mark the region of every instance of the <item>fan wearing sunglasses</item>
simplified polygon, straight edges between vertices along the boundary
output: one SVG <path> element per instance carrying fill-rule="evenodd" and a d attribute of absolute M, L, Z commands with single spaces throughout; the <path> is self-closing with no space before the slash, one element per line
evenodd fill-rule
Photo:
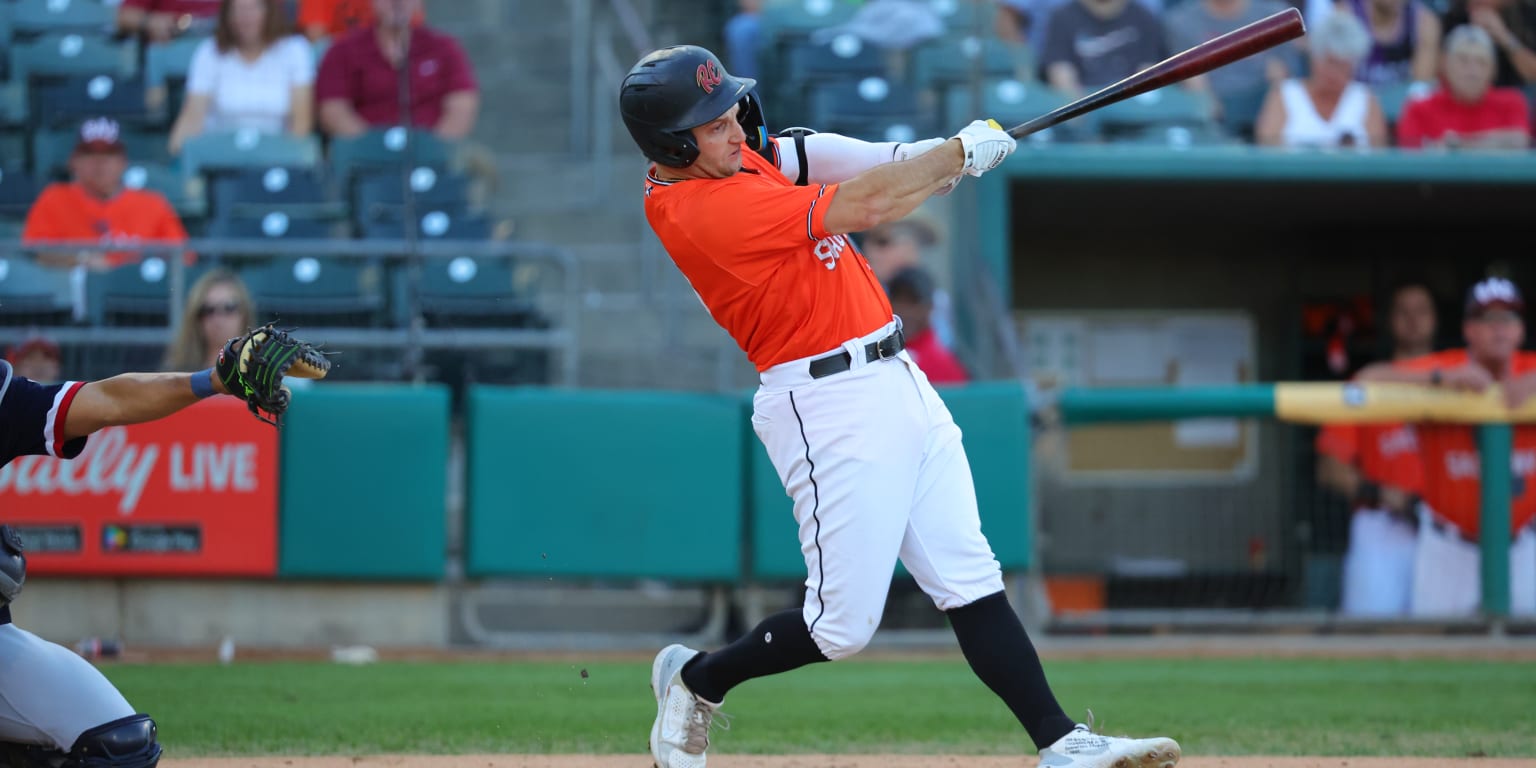
<path fill-rule="evenodd" d="M 255 313 L 253 303 L 245 284 L 237 274 L 219 267 L 206 273 L 191 286 L 177 335 L 167 351 L 165 370 L 196 370 L 211 365 L 228 339 L 239 336 L 252 326 Z"/>

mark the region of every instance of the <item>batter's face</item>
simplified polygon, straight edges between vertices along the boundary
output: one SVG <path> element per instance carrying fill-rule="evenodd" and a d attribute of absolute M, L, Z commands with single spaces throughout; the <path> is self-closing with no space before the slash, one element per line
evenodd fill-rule
<path fill-rule="evenodd" d="M 1524 324 L 1520 315 L 1505 309 L 1488 309 L 1477 317 L 1464 321 L 1464 334 L 1471 357 L 1486 366 L 1501 371 L 1524 341 Z"/>
<path fill-rule="evenodd" d="M 691 178 L 728 178 L 742 169 L 742 155 L 746 134 L 738 119 L 739 105 L 735 105 L 722 116 L 691 130 L 700 151 L 698 158 L 689 167 L 675 170 L 680 175 Z"/>

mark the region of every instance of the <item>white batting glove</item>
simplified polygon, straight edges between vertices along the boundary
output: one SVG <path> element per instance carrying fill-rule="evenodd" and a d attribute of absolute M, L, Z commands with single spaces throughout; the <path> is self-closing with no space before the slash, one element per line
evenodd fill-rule
<path fill-rule="evenodd" d="M 1005 132 L 997 122 L 992 120 L 975 120 L 954 136 L 961 141 L 965 156 L 964 173 L 977 177 L 1001 164 L 1017 147 L 1017 141 Z"/>

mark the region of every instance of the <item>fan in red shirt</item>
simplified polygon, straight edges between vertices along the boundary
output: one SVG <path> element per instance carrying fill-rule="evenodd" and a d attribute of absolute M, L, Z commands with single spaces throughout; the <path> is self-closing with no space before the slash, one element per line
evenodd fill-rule
<path fill-rule="evenodd" d="M 1471 615 L 1480 606 L 1480 460 L 1473 427 L 1461 424 L 1429 423 L 1417 426 L 1423 470 L 1423 501 L 1419 506 L 1419 544 L 1414 567 L 1413 614 L 1421 616 Z M 1536 393 L 1536 353 L 1520 351 L 1525 335 L 1523 316 L 1525 306 L 1519 290 L 1505 278 L 1489 278 L 1474 285 L 1467 297 L 1463 330 L 1468 347 L 1406 360 L 1369 366 L 1357 375 L 1360 381 L 1406 382 L 1477 392 L 1500 386 L 1507 403 L 1515 407 Z M 1536 506 L 1536 425 L 1517 425 L 1514 430 L 1514 449 L 1510 460 L 1514 483 L 1511 508 L 1510 593 L 1512 613 L 1536 613 L 1536 533 L 1532 529 Z"/>
<path fill-rule="evenodd" d="M 120 31 L 126 34 L 141 34 L 150 42 L 164 42 L 184 34 L 212 31 L 214 20 L 220 10 L 222 0 L 122 0 L 118 13 L 117 23 Z"/>
<path fill-rule="evenodd" d="M 1410 610 L 1417 529 L 1415 502 L 1422 489 L 1422 469 L 1416 430 L 1411 424 L 1330 424 L 1321 429 L 1316 440 L 1318 482 L 1343 496 L 1352 507 L 1347 548 L 1344 556 L 1340 611 L 1351 616 L 1402 616 Z M 1392 360 L 1405 360 L 1426 354 L 1433 350 L 1437 322 L 1434 298 L 1426 283 L 1406 280 L 1393 291 L 1389 317 L 1393 347 Z"/>
<path fill-rule="evenodd" d="M 455 38 L 424 25 L 412 26 L 412 20 L 422 9 L 421 0 L 373 0 L 374 24 L 354 30 L 335 40 L 322 59 L 314 86 L 321 128 L 332 137 L 353 137 L 374 129 L 406 123 L 428 129 L 445 140 L 462 140 L 473 130 L 479 109 L 478 85 L 468 58 Z M 409 114 L 401 114 L 399 67 L 408 66 Z"/>
<path fill-rule="evenodd" d="M 907 351 L 932 384 L 962 384 L 968 382 L 970 377 L 958 358 L 942 343 L 931 323 L 936 287 L 933 279 L 922 267 L 912 266 L 901 270 L 890 278 L 885 286 L 894 314 L 902 319 Z"/>
<path fill-rule="evenodd" d="M 1459 26 L 1447 36 L 1442 59 L 1442 86 L 1427 97 L 1408 103 L 1398 123 L 1398 145 L 1404 148 L 1459 147 L 1523 149 L 1530 144 L 1530 127 L 1527 101 L 1519 89 L 1493 87 L 1495 72 L 1495 50 L 1493 41 L 1486 31 L 1474 26 Z"/>

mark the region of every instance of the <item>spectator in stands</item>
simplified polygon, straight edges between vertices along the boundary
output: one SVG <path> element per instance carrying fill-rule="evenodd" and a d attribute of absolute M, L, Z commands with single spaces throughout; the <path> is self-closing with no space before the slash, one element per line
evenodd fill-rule
<path fill-rule="evenodd" d="M 12 346 L 7 350 L 5 358 L 11 365 L 16 375 L 41 383 L 58 383 L 61 379 L 61 353 L 58 344 L 46 336 L 38 334 L 31 336 Z"/>
<path fill-rule="evenodd" d="M 1411 604 L 1414 616 L 1474 616 L 1480 607 L 1480 482 L 1478 445 L 1471 425 L 1427 422 L 1416 427 L 1423 470 L 1423 498 L 1417 509 L 1419 522 Z M 1498 386 L 1507 405 L 1517 408 L 1536 393 L 1536 353 L 1520 351 L 1525 336 L 1523 296 L 1506 278 L 1489 278 L 1476 283 L 1467 293 L 1463 326 L 1466 347 L 1395 362 L 1382 362 L 1366 367 L 1356 376 L 1362 382 L 1400 382 L 1470 392 L 1482 392 Z M 1517 614 L 1536 614 L 1536 441 L 1536 425 L 1515 425 L 1510 469 L 1514 482 L 1511 494 L 1509 576 L 1510 610 Z"/>
<path fill-rule="evenodd" d="M 817 29 L 810 38 L 817 43 L 828 43 L 839 35 L 851 34 L 869 44 L 888 49 L 903 50 L 940 37 L 946 32 L 946 24 L 937 9 L 927 0 L 863 0 L 854 15 L 845 22 Z"/>
<path fill-rule="evenodd" d="M 1297 148 L 1384 147 L 1390 143 L 1385 118 L 1378 100 L 1368 86 L 1354 79 L 1354 72 L 1370 48 L 1369 32 L 1353 14 L 1335 12 L 1309 33 L 1310 71 L 1305 79 L 1287 78 L 1272 87 L 1260 111 L 1255 128 L 1255 141 L 1262 145 Z"/>
<path fill-rule="evenodd" d="M 1185 87 L 1210 93 L 1215 97 L 1221 119 L 1228 130 L 1241 137 L 1250 137 L 1260 107 L 1271 84 L 1280 82 L 1300 69 L 1299 46 L 1293 41 L 1231 63 L 1185 81 Z M 1168 51 L 1181 51 L 1291 7 L 1280 0 L 1188 0 L 1172 8 L 1164 17 Z"/>
<path fill-rule="evenodd" d="M 1350 616 L 1406 616 L 1410 608 L 1418 523 L 1414 506 L 1422 488 L 1422 469 L 1416 431 L 1412 424 L 1329 424 L 1319 431 L 1316 441 L 1317 473 L 1320 485 L 1340 495 L 1353 509 L 1343 567 L 1341 611 Z M 1435 298 L 1426 284 L 1417 280 L 1400 283 L 1393 292 L 1388 319 L 1393 345 L 1390 361 L 1403 361 L 1432 353 L 1437 329 Z"/>
<path fill-rule="evenodd" d="M 221 349 L 229 339 L 240 335 L 253 326 L 255 315 L 254 305 L 246 285 L 235 272 L 217 267 L 202 275 L 189 289 L 177 334 L 167 349 L 163 369 L 168 371 L 199 370 L 214 364 Z"/>
<path fill-rule="evenodd" d="M 371 0 L 298 0 L 297 23 L 301 31 L 309 40 L 317 42 L 326 39 L 336 39 L 353 30 L 372 26 L 375 22 Z M 412 18 L 412 26 L 419 26 L 425 22 L 425 13 L 419 9 Z"/>
<path fill-rule="evenodd" d="M 1530 144 L 1530 122 L 1527 101 L 1519 89 L 1494 87 L 1496 49 L 1491 37 L 1480 27 L 1464 25 L 1454 29 L 1447 35 L 1441 64 L 1443 79 L 1440 88 L 1425 98 L 1407 103 L 1398 124 L 1398 146 L 1406 148 L 1441 148 L 1526 149 Z"/>
<path fill-rule="evenodd" d="M 1454 0 L 1441 20 L 1443 29 L 1453 29 L 1464 24 L 1472 24 L 1487 32 L 1497 47 L 1496 59 L 1497 67 L 1494 85 L 1498 87 L 1519 87 L 1536 82 L 1536 9 L 1529 0 Z"/>
<path fill-rule="evenodd" d="M 758 79 L 761 71 L 758 54 L 762 45 L 761 20 L 762 0 L 737 0 L 737 10 L 724 25 L 723 36 L 725 43 L 725 63 L 728 70 L 737 76 Z"/>
<path fill-rule="evenodd" d="M 165 42 L 182 35 L 204 33 L 210 29 L 221 5 L 221 0 L 122 0 L 118 12 L 117 23 L 119 31 L 124 34 L 142 36 L 147 42 L 156 43 Z"/>
<path fill-rule="evenodd" d="M 1049 15 L 1044 47 L 1038 58 L 1046 82 L 1058 90 L 1076 96 L 1122 79 L 1167 57 L 1164 31 L 1160 19 L 1144 7 L 1129 0 L 1074 0 L 1057 6 Z"/>
<path fill-rule="evenodd" d="M 77 143 L 69 161 L 72 181 L 53 183 L 43 190 L 29 211 L 22 234 L 23 241 L 32 244 L 60 241 L 143 245 L 184 243 L 188 236 L 172 205 L 156 191 L 124 189 L 122 178 L 127 166 L 126 149 L 121 139 L 119 125 L 109 117 L 88 118 L 80 127 Z M 140 251 L 84 251 L 42 251 L 38 261 L 58 266 L 83 265 L 100 270 L 140 260 Z M 194 257 L 188 250 L 188 262 Z"/>
<path fill-rule="evenodd" d="M 286 132 L 296 136 L 309 136 L 313 130 L 313 88 L 315 64 L 311 47 L 303 38 L 293 34 L 283 13 L 282 0 L 222 0 L 214 36 L 198 44 L 188 74 L 185 100 L 169 135 L 169 152 L 177 155 L 187 139 L 201 134 L 248 130 L 274 134 Z"/>
<path fill-rule="evenodd" d="M 909 266 L 899 271 L 884 284 L 894 313 L 901 319 L 907 352 L 934 385 L 968 383 L 969 377 L 964 367 L 947 346 L 938 337 L 931 323 L 936 288 L 933 278 L 921 266 Z"/>
<path fill-rule="evenodd" d="M 1356 71 L 1356 79 L 1371 86 L 1412 85 L 1416 95 L 1428 91 L 1431 87 L 1437 71 L 1442 29 L 1437 14 L 1420 0 L 1344 0 L 1335 6 L 1322 5 L 1330 10 L 1351 13 L 1367 28 L 1371 41 L 1370 49 Z M 1310 18 L 1308 25 L 1314 28 L 1322 23 L 1325 16 Z"/>
<path fill-rule="evenodd" d="M 884 285 L 902 270 L 919 265 L 925 261 L 924 253 L 937 245 L 939 241 L 938 231 L 921 216 L 909 216 L 908 218 L 879 225 L 865 232 L 859 240 L 860 248 L 877 280 Z M 933 298 L 934 310 L 931 321 L 942 343 L 953 345 L 952 304 L 948 292 L 936 287 Z"/>
<path fill-rule="evenodd" d="M 1049 16 L 1053 11 L 1072 0 L 997 0 L 997 9 L 993 26 L 999 39 L 1010 43 L 1027 44 L 1031 51 L 1039 52 L 1045 48 Z M 1165 5 L 1164 0 L 1135 0 L 1139 4 L 1161 20 Z"/>
<path fill-rule="evenodd" d="M 355 137 L 372 128 L 392 126 L 408 121 L 411 126 L 429 128 L 438 136 L 449 141 L 464 139 L 473 129 L 479 109 L 478 86 L 471 66 L 457 40 L 426 25 L 412 29 L 410 19 L 423 8 L 421 0 L 373 0 L 375 24 L 335 40 L 324 55 L 315 87 L 322 129 L 333 137 Z M 408 65 L 409 109 L 402 111 L 400 80 L 402 65 Z"/>

